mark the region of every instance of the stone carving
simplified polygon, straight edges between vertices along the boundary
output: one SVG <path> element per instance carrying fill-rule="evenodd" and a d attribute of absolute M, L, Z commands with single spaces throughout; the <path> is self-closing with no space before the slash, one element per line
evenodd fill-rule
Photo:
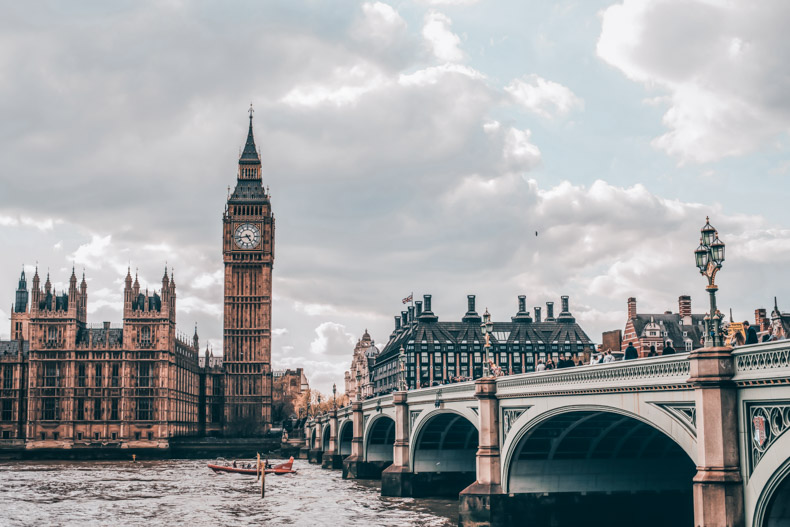
<path fill-rule="evenodd" d="M 476 406 L 469 406 L 468 408 L 476 414 L 474 415 L 479 415 L 479 408 Z"/>
<path fill-rule="evenodd" d="M 419 415 L 422 411 L 423 410 L 417 410 L 415 411 L 410 411 L 409 416 L 410 434 L 414 427 L 414 423 Z"/>
<path fill-rule="evenodd" d="M 365 429 L 369 418 L 370 417 L 369 414 L 364 414 L 363 417 L 363 430 Z"/>
<path fill-rule="evenodd" d="M 502 443 L 504 441 L 512 426 L 512 425 L 530 406 L 525 407 L 511 408 L 502 408 Z"/>
<path fill-rule="evenodd" d="M 786 401 L 775 403 L 757 403 L 747 405 L 748 410 L 747 414 L 749 419 L 746 427 L 750 436 L 750 459 L 749 474 L 753 471 L 769 448 L 790 426 L 790 402 Z"/>
<path fill-rule="evenodd" d="M 651 403 L 663 410 L 678 421 L 696 438 L 696 407 L 694 402 L 674 402 L 672 403 Z"/>

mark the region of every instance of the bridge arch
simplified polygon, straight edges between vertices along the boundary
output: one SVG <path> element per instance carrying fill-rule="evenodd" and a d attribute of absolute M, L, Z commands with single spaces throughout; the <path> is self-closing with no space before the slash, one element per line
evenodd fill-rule
<path fill-rule="evenodd" d="M 790 521 L 790 459 L 786 456 L 790 448 L 790 434 L 786 433 L 779 436 L 775 442 L 769 447 L 753 471 L 746 487 L 745 517 L 752 520 L 751 527 L 771 527 L 787 525 Z M 744 452 L 751 453 L 751 436 L 747 434 Z"/>
<path fill-rule="evenodd" d="M 326 422 L 322 427 L 322 452 L 330 452 L 330 447 L 329 449 L 330 443 L 331 427 L 329 422 Z"/>
<path fill-rule="evenodd" d="M 338 431 L 339 454 L 343 457 L 345 457 L 351 454 L 352 441 L 353 437 L 353 423 L 350 419 L 346 419 L 339 424 Z"/>
<path fill-rule="evenodd" d="M 696 463 L 675 438 L 642 416 L 617 408 L 594 406 L 578 406 L 559 409 L 528 417 L 508 440 L 508 448 L 503 457 L 503 487 L 507 493 L 518 496 L 516 511 L 529 523 L 560 525 L 576 525 L 592 519 L 611 525 L 654 525 L 685 524 L 693 522 L 693 478 L 696 473 Z"/>
<path fill-rule="evenodd" d="M 310 445 L 310 449 L 314 449 L 316 448 L 318 432 L 318 428 L 317 426 L 313 426 L 312 428 L 311 426 Z"/>
<path fill-rule="evenodd" d="M 395 434 L 395 421 L 387 414 L 380 413 L 372 416 L 365 430 L 365 434 L 363 442 L 364 448 L 363 454 L 365 462 L 375 462 L 391 464 L 393 460 L 393 450 Z"/>
<path fill-rule="evenodd" d="M 415 422 L 415 428 L 410 441 L 410 465 L 413 475 L 412 485 L 414 496 L 455 496 L 476 479 L 476 458 L 479 436 L 477 419 L 470 419 L 468 415 L 454 409 L 437 409 L 427 413 Z"/>

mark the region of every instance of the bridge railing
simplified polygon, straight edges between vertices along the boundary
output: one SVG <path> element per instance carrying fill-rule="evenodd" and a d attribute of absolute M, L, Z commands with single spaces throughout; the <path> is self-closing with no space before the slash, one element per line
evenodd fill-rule
<path fill-rule="evenodd" d="M 636 388 L 668 389 L 669 388 L 682 389 L 691 388 L 687 382 L 690 374 L 690 363 L 687 352 L 667 357 L 654 357 L 592 365 L 578 366 L 571 368 L 529 373 L 504 377 L 497 380 L 497 394 L 501 396 L 541 395 L 550 395 L 558 393 L 598 391 L 630 391 Z"/>
<path fill-rule="evenodd" d="M 735 374 L 734 381 L 741 383 L 758 384 L 790 383 L 790 341 L 785 340 L 738 347 L 733 353 L 735 360 Z"/>
<path fill-rule="evenodd" d="M 364 400 L 362 406 L 363 412 L 368 412 L 376 410 L 378 408 L 384 408 L 393 406 L 393 394 L 388 394 Z"/>
<path fill-rule="evenodd" d="M 443 402 L 447 402 L 461 400 L 473 400 L 475 397 L 475 385 L 473 381 L 466 381 L 466 382 L 415 389 L 409 391 L 407 400 L 409 404 L 413 404 Z"/>

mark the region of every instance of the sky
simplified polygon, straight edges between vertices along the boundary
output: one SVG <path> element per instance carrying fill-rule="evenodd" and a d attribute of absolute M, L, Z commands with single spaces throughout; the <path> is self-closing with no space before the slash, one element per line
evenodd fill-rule
<path fill-rule="evenodd" d="M 222 294 L 221 217 L 247 131 L 249 103 L 255 107 L 254 131 L 277 224 L 273 295 L 273 368 L 304 367 L 312 386 L 327 393 L 349 367 L 354 345 L 366 328 L 381 347 L 388 340 L 404 296 L 430 294 L 439 320 L 459 320 L 466 309 L 466 294 L 477 294 L 478 312 L 488 308 L 495 320 L 510 320 L 523 293 L 530 308 L 569 294 L 573 314 L 595 343 L 606 330 L 624 328 L 627 297 L 636 296 L 639 312 L 677 311 L 677 296 L 690 294 L 694 312 L 705 312 L 705 280 L 694 267 L 693 254 L 707 215 L 728 249 L 719 278 L 719 307 L 739 320 L 752 319 L 756 307 L 790 306 L 790 287 L 785 279 L 790 259 L 790 225 L 786 211 L 790 165 L 790 42 L 785 35 L 790 3 L 782 1 L 674 0 L 613 1 L 409 0 L 385 2 L 294 0 L 275 2 L 98 1 L 0 2 L 0 319 L 8 320 L 20 271 L 49 273 L 57 290 L 65 288 L 73 266 L 87 278 L 89 323 L 121 322 L 123 280 L 129 267 L 150 290 L 158 289 L 165 264 L 175 272 L 178 328 L 222 353 Z M 0 338 L 9 338 L 10 323 L 0 324 Z"/>

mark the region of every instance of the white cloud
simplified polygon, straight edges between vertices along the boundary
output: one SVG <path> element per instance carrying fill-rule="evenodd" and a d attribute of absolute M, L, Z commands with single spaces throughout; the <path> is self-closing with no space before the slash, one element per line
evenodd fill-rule
<path fill-rule="evenodd" d="M 420 2 L 425 4 L 434 6 L 439 5 L 472 5 L 479 2 L 481 0 L 419 0 Z"/>
<path fill-rule="evenodd" d="M 398 81 L 401 86 L 422 86 L 433 85 L 439 82 L 444 76 L 454 74 L 461 75 L 476 80 L 483 80 L 486 78 L 484 74 L 468 66 L 457 64 L 446 63 L 446 64 L 424 68 L 408 74 L 401 74 Z"/>
<path fill-rule="evenodd" d="M 16 227 L 17 226 L 33 227 L 41 231 L 51 231 L 56 224 L 61 224 L 63 220 L 50 218 L 32 218 L 34 217 L 19 215 L 21 216 L 0 215 L 0 226 Z"/>
<path fill-rule="evenodd" d="M 353 351 L 356 340 L 354 336 L 346 331 L 346 326 L 333 322 L 324 322 L 315 328 L 316 337 L 310 344 L 310 351 L 313 355 L 326 356 L 349 357 Z"/>
<path fill-rule="evenodd" d="M 456 62 L 463 60 L 464 55 L 459 46 L 461 41 L 459 37 L 454 33 L 450 29 L 452 22 L 450 18 L 443 14 L 434 10 L 430 10 L 425 16 L 424 24 L 422 32 L 424 38 L 435 56 L 441 61 Z"/>
<path fill-rule="evenodd" d="M 386 85 L 389 81 L 382 73 L 370 65 L 362 63 L 348 68 L 338 68 L 334 73 L 332 79 L 322 83 L 315 83 L 295 86 L 281 98 L 281 102 L 291 106 L 314 107 L 323 104 L 331 104 L 337 106 L 342 106 L 351 104 L 367 93 L 378 89 Z"/>
<path fill-rule="evenodd" d="M 94 234 L 91 238 L 90 242 L 80 245 L 71 257 L 75 264 L 83 266 L 89 269 L 101 269 L 107 262 L 109 255 L 109 249 L 112 239 L 112 235 L 101 236 Z"/>
<path fill-rule="evenodd" d="M 407 24 L 395 9 L 389 5 L 381 2 L 367 2 L 362 5 L 363 16 L 355 25 L 352 31 L 355 37 L 366 40 L 383 44 L 391 44 L 403 35 L 407 28 Z"/>
<path fill-rule="evenodd" d="M 559 117 L 564 116 L 575 109 L 583 108 L 583 101 L 565 86 L 533 74 L 520 79 L 514 79 L 505 87 L 505 91 L 510 94 L 514 101 L 529 110 L 545 118 Z"/>
<path fill-rule="evenodd" d="M 729 156 L 743 155 L 769 144 L 790 129 L 790 102 L 785 95 L 790 89 L 789 67 L 790 49 L 787 45 L 785 21 L 790 17 L 790 3 L 776 0 L 757 3 L 659 0 L 625 0 L 606 9 L 602 15 L 602 29 L 597 45 L 598 56 L 621 71 L 630 79 L 643 83 L 649 88 L 668 92 L 668 107 L 662 122 L 670 130 L 654 140 L 652 145 L 683 162 L 710 162 Z"/>

